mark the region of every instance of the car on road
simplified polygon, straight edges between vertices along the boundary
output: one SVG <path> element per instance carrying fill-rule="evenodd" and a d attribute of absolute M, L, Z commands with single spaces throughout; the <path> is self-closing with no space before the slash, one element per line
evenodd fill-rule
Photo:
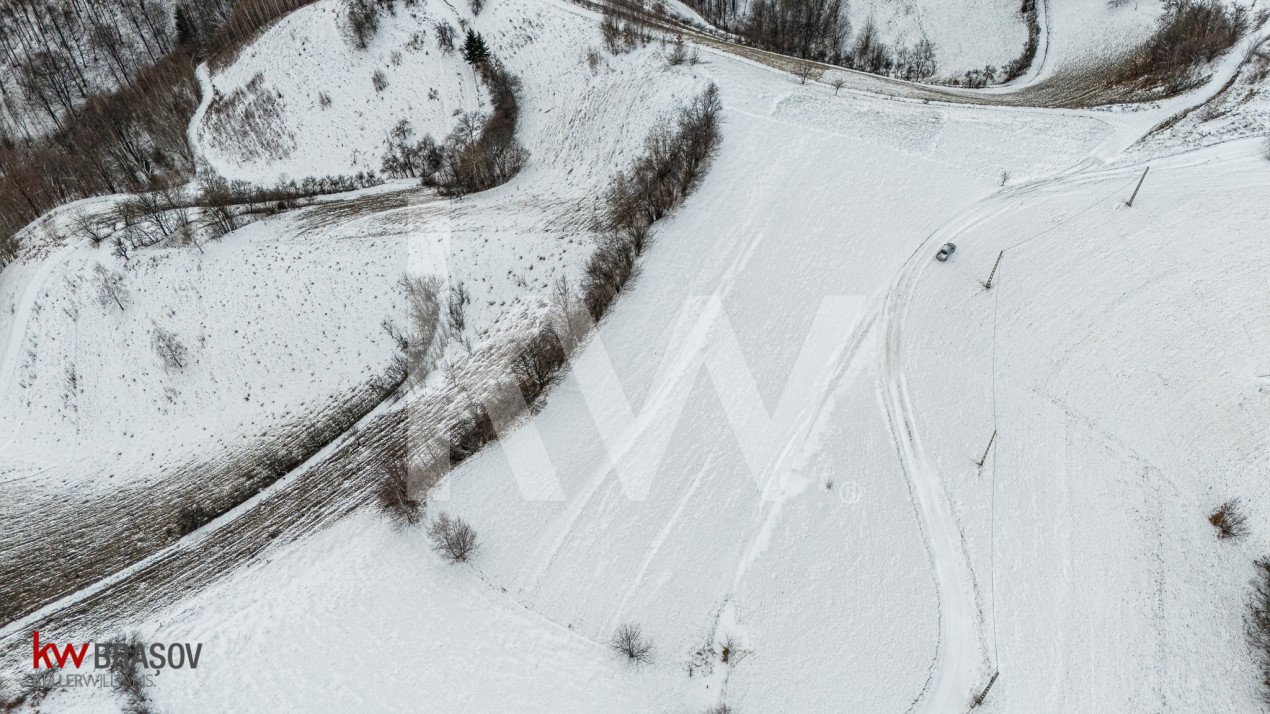
<path fill-rule="evenodd" d="M 942 262 L 946 261 L 956 249 L 956 245 L 950 242 L 947 242 L 941 247 L 936 256 L 936 259 Z"/>

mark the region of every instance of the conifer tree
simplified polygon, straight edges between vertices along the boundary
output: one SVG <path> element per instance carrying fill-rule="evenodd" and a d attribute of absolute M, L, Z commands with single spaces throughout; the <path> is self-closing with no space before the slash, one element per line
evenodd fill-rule
<path fill-rule="evenodd" d="M 484 64 L 489 58 L 489 51 L 482 36 L 469 28 L 467 34 L 463 51 L 463 58 L 470 64 L 476 66 Z"/>

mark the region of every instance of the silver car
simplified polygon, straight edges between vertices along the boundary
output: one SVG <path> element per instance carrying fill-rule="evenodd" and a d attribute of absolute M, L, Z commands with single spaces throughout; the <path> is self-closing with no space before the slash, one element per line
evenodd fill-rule
<path fill-rule="evenodd" d="M 942 262 L 947 261 L 951 255 L 956 249 L 956 245 L 950 242 L 948 242 L 941 247 L 936 256 L 936 259 Z"/>

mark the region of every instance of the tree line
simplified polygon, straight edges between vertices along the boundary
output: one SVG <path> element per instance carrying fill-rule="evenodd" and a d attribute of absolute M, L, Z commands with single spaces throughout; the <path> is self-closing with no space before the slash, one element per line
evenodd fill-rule
<path fill-rule="evenodd" d="M 55 3 L 15 0 L 0 8 L 0 51 L 7 66 L 17 70 L 0 72 L 0 98 L 6 109 L 0 131 L 0 267 L 17 255 L 14 233 L 59 204 L 97 195 L 151 190 L 186 181 L 192 175 L 193 161 L 184 133 L 200 98 L 194 68 L 202 58 L 222 63 L 267 23 L 313 0 L 191 0 L 168 10 L 156 0 L 61 0 Z"/>

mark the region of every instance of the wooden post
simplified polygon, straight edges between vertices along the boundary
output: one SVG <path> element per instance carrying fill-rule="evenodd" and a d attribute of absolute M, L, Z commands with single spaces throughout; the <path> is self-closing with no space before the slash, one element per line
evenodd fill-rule
<path fill-rule="evenodd" d="M 1126 204 L 1127 207 L 1132 207 L 1135 199 L 1149 170 L 1149 165 L 1144 171 L 1137 184 L 1129 200 Z"/>
<path fill-rule="evenodd" d="M 994 441 L 997 431 L 994 429 L 989 441 L 981 458 L 977 463 L 977 467 L 981 469 L 986 461 L 986 459 Z"/>
<path fill-rule="evenodd" d="M 983 690 L 975 696 L 972 700 L 970 708 L 975 709 L 983 704 L 988 694 L 999 675 L 999 671 L 994 671 L 992 676 Z"/>
<path fill-rule="evenodd" d="M 987 281 L 983 284 L 986 289 L 991 289 L 992 287 L 994 277 L 998 267 L 1004 254 L 1004 250 L 1000 251 L 1000 252 Z"/>

